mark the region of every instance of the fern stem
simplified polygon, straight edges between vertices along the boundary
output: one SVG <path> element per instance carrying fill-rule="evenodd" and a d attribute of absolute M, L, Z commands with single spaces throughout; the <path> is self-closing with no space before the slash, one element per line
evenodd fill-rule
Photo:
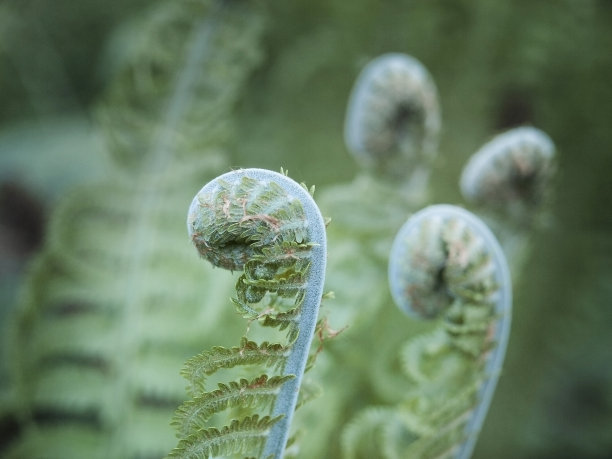
<path fill-rule="evenodd" d="M 271 416 L 283 415 L 279 422 L 273 426 L 264 449 L 264 458 L 271 454 L 276 458 L 281 458 L 288 438 L 292 418 L 296 405 L 300 387 L 316 325 L 319 307 L 323 293 L 326 261 L 326 247 L 325 224 L 318 208 L 310 195 L 305 189 L 286 177 L 281 175 L 280 180 L 282 186 L 291 194 L 295 193 L 304 206 L 310 239 L 314 243 L 310 275 L 302 308 L 298 336 L 284 370 L 283 375 L 296 375 L 295 379 L 290 380 L 283 385 Z"/>

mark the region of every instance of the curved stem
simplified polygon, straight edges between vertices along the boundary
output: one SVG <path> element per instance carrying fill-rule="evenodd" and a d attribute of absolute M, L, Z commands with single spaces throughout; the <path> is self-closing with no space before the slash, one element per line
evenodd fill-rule
<path fill-rule="evenodd" d="M 325 224 L 319 210 L 309 193 L 302 187 L 290 179 L 280 174 L 279 182 L 289 193 L 295 193 L 297 198 L 302 202 L 306 216 L 310 241 L 316 244 L 313 248 L 312 262 L 308 280 L 308 284 L 299 322 L 299 334 L 284 369 L 283 374 L 288 375 L 292 374 L 297 376 L 284 384 L 279 395 L 273 410 L 272 416 L 283 415 L 282 419 L 273 426 L 264 450 L 264 456 L 273 455 L 276 459 L 281 457 L 287 441 L 292 418 L 296 405 L 300 387 L 316 325 L 319 307 L 323 293 L 326 261 L 326 249 Z"/>

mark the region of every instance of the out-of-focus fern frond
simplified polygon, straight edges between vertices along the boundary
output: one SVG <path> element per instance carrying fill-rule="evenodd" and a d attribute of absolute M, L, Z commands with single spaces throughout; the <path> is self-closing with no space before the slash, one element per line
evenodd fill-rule
<path fill-rule="evenodd" d="M 437 318 L 437 329 L 426 335 L 412 338 L 404 348 L 402 358 L 407 380 L 402 392 L 404 399 L 395 409 L 384 408 L 394 414 L 376 418 L 374 410 L 365 411 L 358 419 L 362 419 L 345 432 L 344 450 L 346 457 L 359 457 L 358 448 L 350 442 L 362 440 L 354 433 L 366 422 L 381 422 L 375 429 L 386 433 L 384 437 L 374 436 L 383 457 L 454 458 L 469 458 L 490 402 L 505 353 L 510 324 L 511 286 L 507 263 L 499 245 L 485 225 L 470 213 L 453 206 L 438 205 L 430 207 L 412 216 L 400 230 L 393 244 L 389 266 L 390 289 L 397 306 L 412 317 Z"/>
<path fill-rule="evenodd" d="M 119 74 L 100 113 L 115 162 L 113 177 L 98 185 L 84 186 L 72 192 L 60 204 L 51 221 L 46 248 L 32 266 L 19 312 L 14 340 L 15 385 L 23 432 L 7 457 L 53 457 L 124 458 L 164 456 L 174 443 L 170 422 L 174 410 L 183 398 L 184 384 L 178 372 L 185 359 L 222 334 L 214 325 L 224 312 L 233 279 L 216 271 L 204 274 L 184 235 L 184 207 L 201 181 L 216 175 L 225 164 L 221 153 L 230 139 L 233 109 L 245 80 L 260 59 L 259 39 L 263 30 L 263 14 L 257 3 L 185 0 L 160 3 L 142 23 L 141 41 Z M 264 421 L 241 424 L 240 429 L 263 428 Z M 204 296 L 208 309 L 201 307 Z"/>
<path fill-rule="evenodd" d="M 141 170 L 164 175 L 164 166 L 171 156 L 180 164 L 202 156 L 202 151 L 219 148 L 231 134 L 230 113 L 248 73 L 243 71 L 261 58 L 261 53 L 253 39 L 262 32 L 263 20 L 256 4 L 245 5 L 231 0 L 184 0 L 179 2 L 164 2 L 151 12 L 149 19 L 144 25 L 146 37 L 133 47 L 128 66 L 118 76 L 118 84 L 114 85 L 100 113 L 102 124 L 107 130 L 113 157 L 132 172 Z M 169 98 L 159 97 L 160 94 L 170 94 Z"/>

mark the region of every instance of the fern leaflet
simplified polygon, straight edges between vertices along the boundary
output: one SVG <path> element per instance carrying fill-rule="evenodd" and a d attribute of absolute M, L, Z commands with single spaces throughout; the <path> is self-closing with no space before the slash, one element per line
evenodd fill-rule
<path fill-rule="evenodd" d="M 169 457 L 185 459 L 199 459 L 204 457 L 239 454 L 248 454 L 253 451 L 260 450 L 265 443 L 271 428 L 280 419 L 267 416 L 260 419 L 258 415 L 251 416 L 240 420 L 233 420 L 230 425 L 221 429 L 213 428 L 199 430 L 179 442 L 177 448 L 170 453 Z"/>

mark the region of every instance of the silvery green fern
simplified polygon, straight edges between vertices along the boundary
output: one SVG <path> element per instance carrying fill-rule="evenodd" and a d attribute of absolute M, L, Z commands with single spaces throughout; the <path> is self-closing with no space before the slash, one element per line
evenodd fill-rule
<path fill-rule="evenodd" d="M 499 239 L 507 254 L 516 276 L 529 251 L 530 234 L 534 229 L 544 226 L 549 218 L 548 209 L 552 200 L 551 185 L 555 170 L 555 146 L 549 136 L 541 130 L 531 126 L 521 126 L 506 131 L 494 137 L 470 157 L 462 172 L 460 180 L 460 188 L 464 198 L 484 215 L 488 223 L 498 235 Z"/>
<path fill-rule="evenodd" d="M 403 366 L 410 382 L 406 389 L 406 399 L 395 418 L 395 439 L 403 444 L 399 453 L 412 457 L 470 457 L 490 403 L 504 358 L 510 329 L 512 288 L 507 262 L 500 246 L 486 225 L 474 215 L 456 206 L 434 205 L 414 214 L 399 231 L 392 248 L 389 265 L 390 290 L 397 305 L 407 314 L 424 319 L 442 318 L 434 331 L 410 340 L 403 350 Z M 403 417 L 411 420 L 402 423 Z"/>
<path fill-rule="evenodd" d="M 182 371 L 187 378 L 192 398 L 178 408 L 173 422 L 178 430 L 179 442 L 169 457 L 191 458 L 215 456 L 246 455 L 280 458 L 284 456 L 290 428 L 317 323 L 319 305 L 322 299 L 326 259 L 325 223 L 308 190 L 281 174 L 259 169 L 247 169 L 230 172 L 210 182 L 196 195 L 189 209 L 188 228 L 190 236 L 200 255 L 215 266 L 242 273 L 236 282 L 236 296 L 233 300 L 238 312 L 253 323 L 248 327 L 251 334 L 256 324 L 286 333 L 276 343 L 251 341 L 245 336 L 239 346 L 231 348 L 215 347 L 189 360 Z M 207 378 L 227 369 L 237 370 L 239 379 L 218 383 L 218 389 L 210 390 Z M 228 413 L 226 424 L 216 427 L 210 418 L 222 412 Z M 243 379 L 245 374 L 256 374 L 253 380 Z"/>

